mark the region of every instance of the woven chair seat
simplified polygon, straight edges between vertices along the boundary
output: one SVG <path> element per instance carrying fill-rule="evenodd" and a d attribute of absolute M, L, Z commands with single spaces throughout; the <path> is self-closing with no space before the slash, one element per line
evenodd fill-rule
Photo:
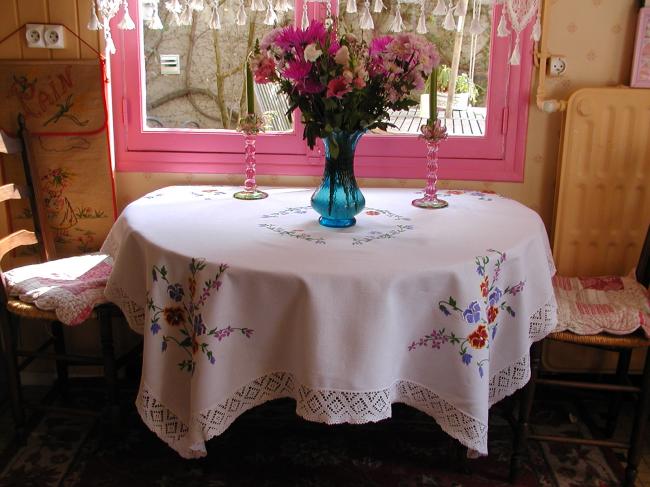
<path fill-rule="evenodd" d="M 614 335 L 606 333 L 602 333 L 591 335 L 579 335 L 569 331 L 562 331 L 549 334 L 546 338 L 550 340 L 581 345 L 621 348 L 638 348 L 650 346 L 650 339 L 646 338 L 645 333 L 640 330 L 638 330 L 628 335 Z"/>
<path fill-rule="evenodd" d="M 22 317 L 30 319 L 42 319 L 50 321 L 56 321 L 57 319 L 55 312 L 53 311 L 42 310 L 38 308 L 33 304 L 25 303 L 17 299 L 9 299 L 7 306 L 8 311 L 13 314 Z"/>

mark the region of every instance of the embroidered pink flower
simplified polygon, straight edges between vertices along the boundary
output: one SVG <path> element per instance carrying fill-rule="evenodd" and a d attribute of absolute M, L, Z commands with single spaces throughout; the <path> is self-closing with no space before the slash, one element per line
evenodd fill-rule
<path fill-rule="evenodd" d="M 337 98 L 341 98 L 346 94 L 352 91 L 352 88 L 348 81 L 342 76 L 333 79 L 328 83 L 327 88 L 327 92 L 326 96 L 329 98 L 333 97 Z"/>

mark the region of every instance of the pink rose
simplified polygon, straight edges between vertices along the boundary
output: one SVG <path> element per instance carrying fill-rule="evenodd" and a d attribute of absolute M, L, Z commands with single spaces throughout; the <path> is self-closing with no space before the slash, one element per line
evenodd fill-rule
<path fill-rule="evenodd" d="M 328 98 L 335 97 L 340 99 L 346 94 L 352 91 L 352 88 L 348 82 L 342 75 L 331 80 L 330 81 L 327 86 L 327 91 L 326 95 Z"/>

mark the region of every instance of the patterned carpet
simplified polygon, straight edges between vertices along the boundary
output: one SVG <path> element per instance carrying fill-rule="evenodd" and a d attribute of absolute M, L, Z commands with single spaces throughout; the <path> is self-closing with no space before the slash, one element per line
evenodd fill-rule
<path fill-rule="evenodd" d="M 395 405 L 393 418 L 376 424 L 328 426 L 306 422 L 294 416 L 292 401 L 281 399 L 247 412 L 222 436 L 209 442 L 207 459 L 184 461 L 143 425 L 133 407 L 127 403 L 123 431 L 112 431 L 94 418 L 47 415 L 38 422 L 24 446 L 4 457 L 6 462 L 0 469 L 0 486 L 42 487 L 59 486 L 122 486 L 281 487 L 387 486 L 396 487 L 434 486 L 443 487 L 506 487 L 512 437 L 511 427 L 505 418 L 510 405 L 501 403 L 493 408 L 490 426 L 490 456 L 474 460 L 459 460 L 455 444 L 438 429 L 430 418 L 408 407 Z M 617 455 L 606 449 L 532 443 L 520 486 L 599 487 L 619 485 L 622 469 Z M 590 431 L 572 402 L 546 401 L 536 407 L 534 420 L 544 432 L 577 432 L 589 437 Z M 0 446 L 7 444 L 11 433 L 6 404 L 0 415 Z M 99 401 L 101 395 L 84 390 L 83 401 Z"/>

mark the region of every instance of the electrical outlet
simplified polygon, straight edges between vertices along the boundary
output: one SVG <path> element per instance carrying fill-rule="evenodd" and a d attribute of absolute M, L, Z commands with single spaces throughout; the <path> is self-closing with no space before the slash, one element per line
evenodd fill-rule
<path fill-rule="evenodd" d="M 560 77 L 565 73 L 566 69 L 566 62 L 564 57 L 560 56 L 550 56 L 548 60 L 548 75 L 552 77 Z"/>
<path fill-rule="evenodd" d="M 44 35 L 44 25 L 40 24 L 27 24 L 25 34 L 27 43 L 27 47 L 32 48 L 45 48 Z"/>
<path fill-rule="evenodd" d="M 62 25 L 44 25 L 44 32 L 43 36 L 46 47 L 52 49 L 64 49 L 64 29 Z"/>

